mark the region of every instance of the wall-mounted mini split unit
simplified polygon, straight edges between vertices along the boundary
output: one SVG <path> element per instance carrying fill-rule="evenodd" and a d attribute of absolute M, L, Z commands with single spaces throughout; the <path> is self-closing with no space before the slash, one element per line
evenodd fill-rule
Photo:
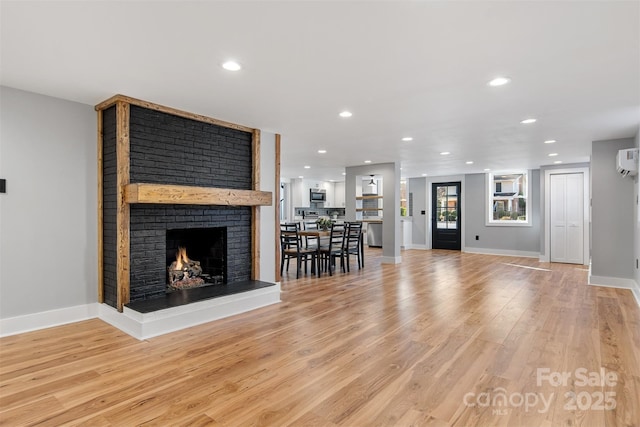
<path fill-rule="evenodd" d="M 629 176 L 633 176 L 637 175 L 638 171 L 638 157 L 639 149 L 632 148 L 628 149 L 619 150 L 616 156 L 616 163 L 617 171 L 624 177 Z"/>

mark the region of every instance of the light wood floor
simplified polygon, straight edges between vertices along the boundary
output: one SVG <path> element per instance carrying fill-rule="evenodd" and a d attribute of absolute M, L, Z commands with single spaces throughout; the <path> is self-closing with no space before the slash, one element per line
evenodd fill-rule
<path fill-rule="evenodd" d="M 37 425 L 75 425 L 108 426 L 157 425 L 390 426 L 558 425 L 623 426 L 640 425 L 640 311 L 629 291 L 586 286 L 587 271 L 580 266 L 539 263 L 532 259 L 466 254 L 443 251 L 404 251 L 401 265 L 380 265 L 380 250 L 368 250 L 366 269 L 319 279 L 307 276 L 296 281 L 294 264 L 283 281 L 283 303 L 145 341 L 137 341 L 98 319 L 0 339 L 0 424 L 10 426 Z M 579 386 L 580 370 L 614 372 L 618 379 L 610 386 Z M 537 382 L 538 368 L 569 373 L 567 385 L 554 386 L 547 381 Z M 615 410 L 597 409 L 611 403 L 600 398 L 614 391 Z M 531 403 L 525 409 L 522 398 Z"/>

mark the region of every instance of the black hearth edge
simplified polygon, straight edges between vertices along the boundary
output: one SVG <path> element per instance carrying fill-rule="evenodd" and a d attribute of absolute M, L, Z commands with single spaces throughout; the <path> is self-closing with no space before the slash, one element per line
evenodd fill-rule
<path fill-rule="evenodd" d="M 164 297 L 156 297 L 151 299 L 134 301 L 124 306 L 139 313 L 148 313 L 210 299 L 236 294 L 273 286 L 275 286 L 275 283 L 251 280 L 230 283 L 225 285 L 214 285 L 197 288 L 187 289 L 167 293 Z"/>

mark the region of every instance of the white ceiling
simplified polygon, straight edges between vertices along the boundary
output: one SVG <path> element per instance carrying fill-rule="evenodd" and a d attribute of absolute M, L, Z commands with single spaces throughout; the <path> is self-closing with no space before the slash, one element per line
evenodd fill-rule
<path fill-rule="evenodd" d="M 585 1 L 347 2 L 79 1 L 1 1 L 1 84 L 93 105 L 118 93 L 282 134 L 282 176 L 341 180 L 344 167 L 363 164 L 364 160 L 401 163 L 403 176 L 439 175 L 537 167 L 560 160 L 566 163 L 589 161 L 591 141 L 635 136 L 640 123 L 640 2 Z M 231 57 L 242 63 L 244 70 L 234 73 L 221 69 L 220 64 Z M 510 85 L 492 88 L 485 83 L 499 74 L 512 78 Z M 337 116 L 346 108 L 354 114 L 347 120 Z M 518 122 L 532 116 L 539 121 L 525 126 Z M 413 142 L 401 142 L 403 136 L 413 136 Z M 543 145 L 545 139 L 556 139 L 556 144 Z"/>

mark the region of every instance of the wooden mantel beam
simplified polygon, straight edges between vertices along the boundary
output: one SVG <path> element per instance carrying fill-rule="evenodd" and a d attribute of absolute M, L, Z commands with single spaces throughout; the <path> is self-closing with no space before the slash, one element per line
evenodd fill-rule
<path fill-rule="evenodd" d="M 161 184 L 139 183 L 133 183 L 125 186 L 124 191 L 124 202 L 129 203 L 178 204 L 213 205 L 246 206 L 272 206 L 272 192 L 246 190 L 188 186 Z"/>

